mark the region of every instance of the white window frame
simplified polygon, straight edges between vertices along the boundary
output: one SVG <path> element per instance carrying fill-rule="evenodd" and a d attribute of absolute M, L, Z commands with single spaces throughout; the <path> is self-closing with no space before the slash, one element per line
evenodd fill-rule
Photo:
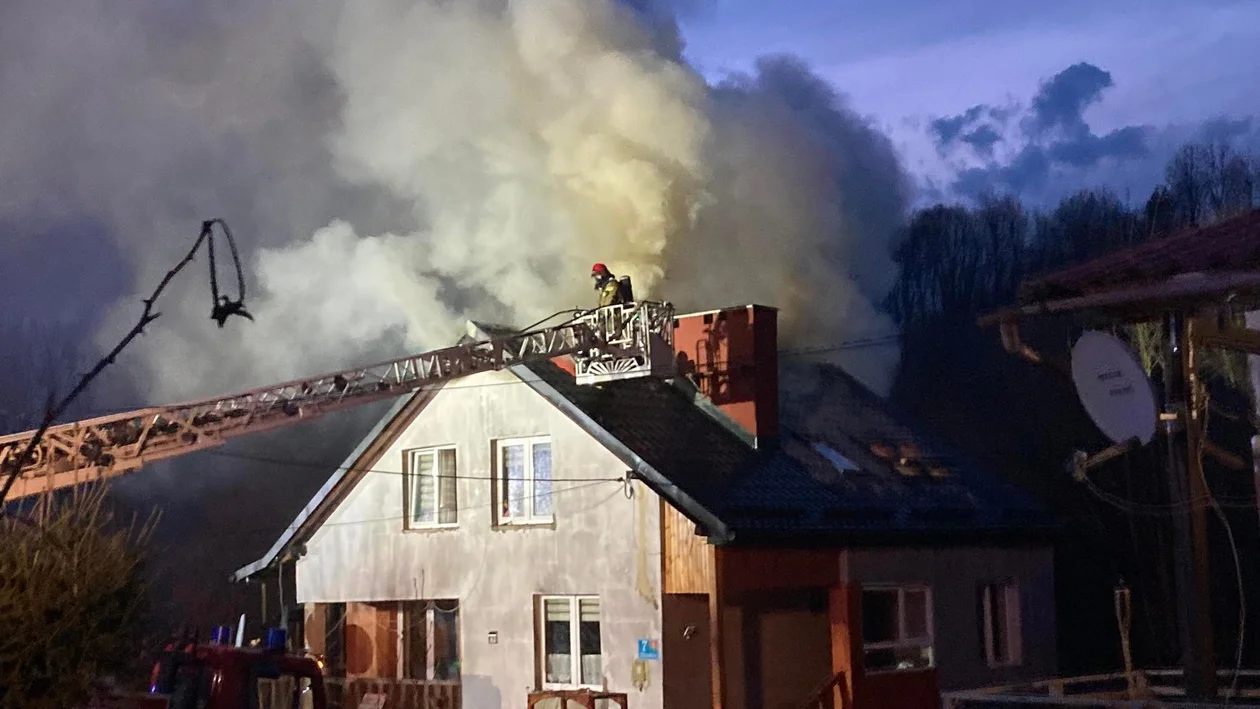
<path fill-rule="evenodd" d="M 455 445 L 446 445 L 405 450 L 406 461 L 404 487 L 406 513 L 404 519 L 404 528 L 408 530 L 421 530 L 451 528 L 459 527 L 459 511 L 458 507 L 459 491 L 459 455 Z M 433 456 L 432 474 L 435 501 L 434 520 L 429 522 L 418 520 L 416 516 L 417 508 L 415 504 L 415 486 L 419 477 L 417 458 L 424 456 Z M 440 480 L 439 454 L 443 451 L 449 451 L 454 455 L 455 461 L 454 477 L 455 481 L 455 522 L 440 522 L 443 504 Z"/>
<path fill-rule="evenodd" d="M 1013 579 L 992 580 L 981 584 L 983 633 L 981 639 L 983 643 L 985 660 L 990 668 L 1022 666 L 1022 634 L 1019 584 Z M 994 633 L 1000 630 L 1005 630 L 1006 657 L 997 657 L 994 652 Z M 1001 628 L 995 628 L 996 614 L 1000 611 L 995 606 L 994 592 L 1003 594 L 1004 610 L 1000 619 Z"/>
<path fill-rule="evenodd" d="M 598 595 L 543 595 L 538 597 L 536 609 L 536 623 L 538 656 L 536 660 L 536 669 L 542 689 L 579 689 L 584 688 L 601 689 L 603 685 L 603 672 L 606 657 L 603 653 L 603 603 Z M 571 675 L 576 681 L 572 683 L 548 683 L 546 661 L 547 656 L 546 639 L 546 602 L 555 600 L 568 601 L 570 618 Z M 580 610 L 582 600 L 595 600 L 599 605 L 600 620 L 601 670 L 599 682 L 587 684 L 580 683 L 582 651 L 580 633 Z"/>
<path fill-rule="evenodd" d="M 522 438 L 500 439 L 495 442 L 495 471 L 493 477 L 494 481 L 495 521 L 497 525 L 508 526 L 533 525 L 545 525 L 553 523 L 555 518 L 555 488 L 554 483 L 555 461 L 555 449 L 550 435 L 543 435 Z M 526 470 L 524 484 L 525 514 L 517 516 L 509 516 L 505 509 L 505 491 L 506 473 L 504 466 L 506 461 L 505 448 L 519 445 L 524 445 Z M 535 446 L 542 443 L 548 444 L 551 448 L 551 456 L 552 478 L 551 483 L 552 515 L 534 515 L 535 492 L 534 461 L 533 450 Z"/>
<path fill-rule="evenodd" d="M 862 592 L 896 592 L 897 622 L 896 636 L 894 640 L 868 643 L 862 637 L 862 660 L 865 666 L 867 652 L 878 650 L 911 648 L 926 649 L 928 656 L 928 666 L 905 669 L 866 669 L 867 674 L 882 674 L 919 671 L 935 667 L 934 636 L 934 613 L 932 587 L 924 584 L 871 584 L 860 587 Z M 905 597 L 907 592 L 920 592 L 924 593 L 925 609 L 925 636 L 917 637 L 906 636 L 906 604 Z"/>

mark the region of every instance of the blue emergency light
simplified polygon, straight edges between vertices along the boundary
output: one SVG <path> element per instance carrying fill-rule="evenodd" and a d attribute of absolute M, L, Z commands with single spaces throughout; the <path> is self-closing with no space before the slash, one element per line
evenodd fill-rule
<path fill-rule="evenodd" d="M 284 651 L 286 648 L 286 629 L 279 627 L 267 629 L 266 641 L 265 646 L 267 650 L 274 651 Z"/>
<path fill-rule="evenodd" d="M 219 626 L 215 626 L 212 631 L 211 643 L 228 645 L 232 643 L 232 636 L 230 626 L 223 625 Z"/>

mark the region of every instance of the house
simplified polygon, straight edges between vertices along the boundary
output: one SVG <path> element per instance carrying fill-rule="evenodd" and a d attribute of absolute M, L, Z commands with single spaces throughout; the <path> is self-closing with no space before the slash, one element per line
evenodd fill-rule
<path fill-rule="evenodd" d="M 674 327 L 679 376 L 578 386 L 563 362 L 546 362 L 467 377 L 397 402 L 264 556 L 236 573 L 242 581 L 291 570 L 291 598 L 305 609 L 302 632 L 309 647 L 326 655 L 332 674 L 434 700 L 411 706 L 516 707 L 535 689 L 585 686 L 626 693 L 633 709 L 781 709 L 835 691 L 857 708 L 937 706 L 939 689 L 1048 675 L 1056 671 L 1051 517 L 1023 491 L 893 419 L 882 402 L 836 368 L 809 369 L 808 416 L 780 415 L 776 310 L 754 305 L 677 317 Z M 472 337 L 492 335 L 496 328 L 470 323 Z"/>

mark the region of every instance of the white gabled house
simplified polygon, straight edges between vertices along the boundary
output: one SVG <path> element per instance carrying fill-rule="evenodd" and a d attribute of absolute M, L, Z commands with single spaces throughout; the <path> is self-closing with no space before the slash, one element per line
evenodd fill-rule
<path fill-rule="evenodd" d="M 1053 673 L 1053 575 L 1047 535 L 1054 525 L 1037 505 L 989 475 L 941 458 L 884 460 L 879 452 L 905 434 L 882 419 L 859 431 L 810 431 L 806 437 L 779 434 L 775 312 L 759 305 L 679 317 L 675 329 L 680 368 L 690 379 L 640 379 L 578 387 L 562 363 L 542 363 L 475 375 L 399 400 L 363 440 L 263 558 L 236 572 L 239 580 L 293 573 L 282 602 L 303 608 L 295 635 L 327 659 L 331 686 L 346 708 L 373 687 L 390 695 L 389 707 L 492 709 L 524 706 L 531 691 L 583 688 L 626 694 L 633 709 L 761 709 L 801 703 L 827 680 L 857 708 L 934 706 L 937 688 Z M 867 412 L 873 400 L 852 393 L 839 390 Z M 881 699 L 890 681 L 900 688 L 891 705 Z M 471 334 L 482 338 L 494 328 L 470 325 Z M 939 628 L 961 637 L 942 645 Z M 1026 644 L 1027 638 L 1051 639 L 1049 647 Z"/>

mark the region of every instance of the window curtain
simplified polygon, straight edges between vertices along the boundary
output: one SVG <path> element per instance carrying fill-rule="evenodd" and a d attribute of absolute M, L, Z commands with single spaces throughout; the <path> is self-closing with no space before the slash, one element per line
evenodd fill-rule
<path fill-rule="evenodd" d="M 537 516 L 549 516 L 553 514 L 551 444 L 546 442 L 533 445 L 533 478 L 534 482 L 533 497 L 533 513 Z"/>
<path fill-rule="evenodd" d="M 580 669 L 582 685 L 602 685 L 602 651 L 600 633 L 600 605 L 597 599 L 580 599 L 579 604 L 579 633 L 581 657 Z"/>
<path fill-rule="evenodd" d="M 436 517 L 435 492 L 433 473 L 434 460 L 432 454 L 415 454 L 412 459 L 411 474 L 411 518 L 413 523 L 433 523 Z"/>
<path fill-rule="evenodd" d="M 456 451 L 452 449 L 438 451 L 438 523 L 443 524 L 453 524 L 457 522 L 457 502 Z"/>
<path fill-rule="evenodd" d="M 571 635 L 572 623 L 570 603 L 568 599 L 546 599 L 544 603 L 545 674 L 547 683 L 564 684 L 572 684 L 572 639 Z"/>
<path fill-rule="evenodd" d="M 502 491 L 503 497 L 502 504 L 504 512 L 507 517 L 523 517 L 526 509 L 525 504 L 525 456 L 524 445 L 519 444 L 502 447 L 502 453 L 503 457 L 502 466 L 503 487 Z"/>

